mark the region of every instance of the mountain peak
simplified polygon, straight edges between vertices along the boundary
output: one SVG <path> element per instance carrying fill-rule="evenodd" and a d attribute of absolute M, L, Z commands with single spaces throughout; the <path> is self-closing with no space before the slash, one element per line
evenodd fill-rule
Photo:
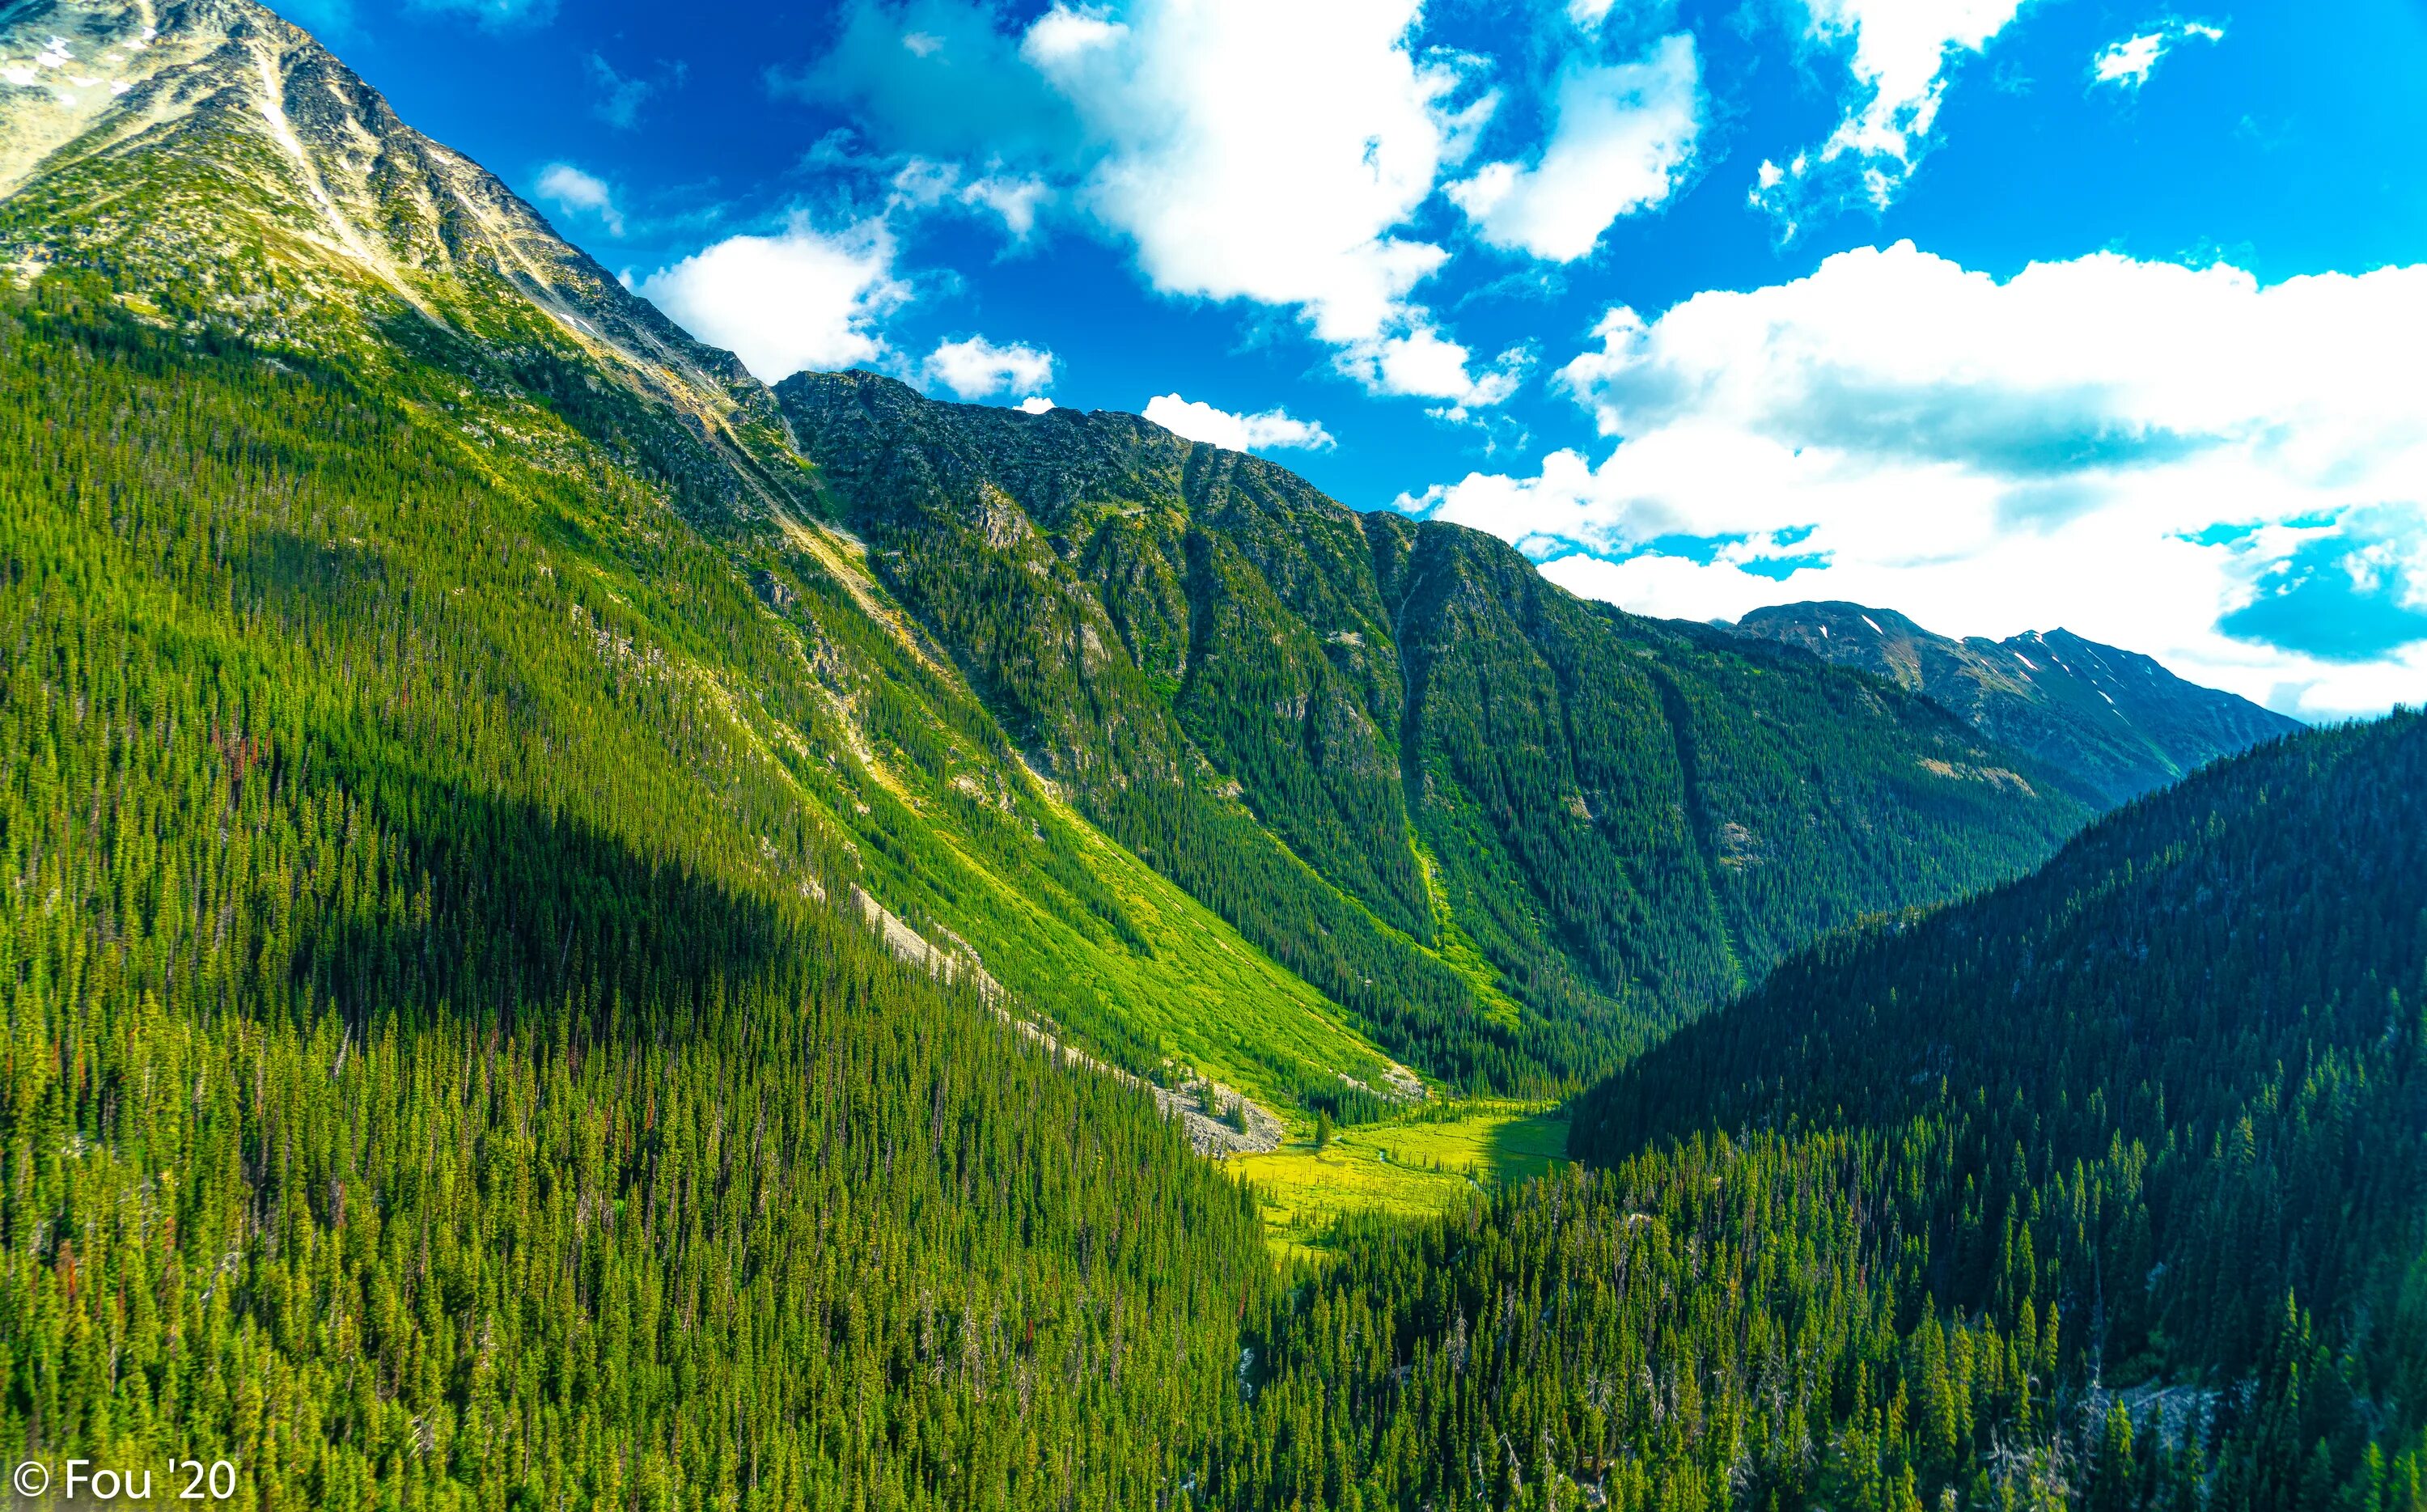
<path fill-rule="evenodd" d="M 463 343 L 454 352 L 481 386 L 562 398 L 609 378 L 654 415 L 614 418 L 618 433 L 666 474 L 745 514 L 783 506 L 800 494 L 772 397 L 729 353 L 695 341 L 578 250 L 492 173 L 404 123 L 378 91 L 305 33 L 252 0 L 24 0 L 0 9 L 0 262 L 28 275 L 50 267 L 107 268 L 122 304 L 195 329 L 212 327 L 348 366 L 391 363 L 397 322 Z"/>
<path fill-rule="evenodd" d="M 0 10 L 0 198 L 14 192 L 73 143 L 79 155 L 117 150 L 163 124 L 217 108 L 250 109 L 265 132 L 283 128 L 284 80 L 290 71 L 325 72 L 361 84 L 304 31 L 251 0 L 22 0 Z M 385 129 L 401 129 L 383 101 L 377 105 Z"/>

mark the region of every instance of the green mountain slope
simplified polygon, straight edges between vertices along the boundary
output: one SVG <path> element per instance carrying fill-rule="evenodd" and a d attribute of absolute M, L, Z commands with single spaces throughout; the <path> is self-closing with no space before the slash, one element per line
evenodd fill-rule
<path fill-rule="evenodd" d="M 2089 807 L 2057 774 L 1985 742 L 1928 701 L 1703 631 L 1637 620 L 1565 594 L 1503 544 L 1471 531 L 1350 512 L 1270 463 L 1183 440 L 1133 416 L 942 405 L 871 373 L 796 375 L 776 391 L 839 521 L 869 545 L 871 568 L 956 665 L 1043 772 L 1089 818 L 1356 1016 L 1396 1053 L 1459 1081 L 1524 1090 L 1591 1073 L 1757 976 L 1785 951 L 1865 913 L 1954 894 L 2027 868 L 2078 823 Z"/>
<path fill-rule="evenodd" d="M 1897 612 L 1840 602 L 1781 605 L 1750 612 L 1733 627 L 1739 633 L 1802 647 L 1826 661 L 1867 670 L 1944 704 L 1986 736 L 2068 772 L 2112 805 L 2171 782 L 2212 760 L 2303 729 L 2297 722 L 2233 695 L 2181 680 L 2147 657 L 2090 642 L 2062 629 L 2017 635 L 2000 642 L 1975 636 L 1960 641 L 1930 633 Z"/>
<path fill-rule="evenodd" d="M 1236 1316 L 1265 1282 L 1255 1213 L 1143 1096 L 1060 1063 L 999 1019 L 969 982 L 951 990 L 830 903 L 883 834 L 827 825 L 806 789 L 851 790 L 818 761 L 775 756 L 712 669 L 800 653 L 744 611 L 723 616 L 730 661 L 703 664 L 649 610 L 735 596 L 722 555 L 667 528 L 665 501 L 607 469 L 578 484 L 520 464 L 334 371 L 282 372 L 250 350 L 161 336 L 54 274 L 0 315 L 0 1454 L 153 1468 L 162 1488 L 170 1456 L 231 1459 L 254 1504 L 690 1504 L 748 1493 L 756 1504 L 835 1506 L 888 1488 L 986 1486 L 1002 1505 L 1140 1504 L 1172 1481 L 1170 1423 L 1216 1422 L 1231 1407 Z"/>
<path fill-rule="evenodd" d="M 479 486 L 545 500 L 536 517 L 487 522 L 449 542 L 419 536 L 411 517 L 322 527 L 301 546 L 340 550 L 372 581 L 401 581 L 392 529 L 411 531 L 416 564 L 480 541 L 542 590 L 521 611 L 586 617 L 602 651 L 587 675 L 657 683 L 692 745 L 717 748 L 725 772 L 675 742 L 688 780 L 634 760 L 593 774 L 595 791 L 631 782 L 688 784 L 703 810 L 724 805 L 772 873 L 796 867 L 786 835 L 811 833 L 834 850 L 836 903 L 890 915 L 904 951 L 986 973 L 1034 1016 L 1121 1064 L 1181 1084 L 1200 1072 L 1276 1107 L 1408 1081 L 1342 1012 L 1091 827 L 1039 784 L 951 664 L 920 641 L 848 540 L 814 521 L 815 477 L 792 450 L 771 396 L 725 353 L 693 343 L 570 246 L 484 171 L 399 123 L 375 93 L 299 30 L 243 0 L 175 5 L 15 4 L 0 19 L 8 44 L 58 37 L 101 83 L 67 103 L 54 90 L 0 89 L 0 140 L 10 144 L 0 206 L 0 252 L 35 289 L 70 287 L 72 268 L 106 270 L 106 287 L 81 285 L 90 318 L 159 333 L 146 363 L 164 361 L 177 335 L 212 338 L 220 364 L 257 350 L 344 408 L 364 434 L 316 452 L 313 465 L 344 467 L 348 446 L 408 446 L 434 470 L 422 491 Z M 596 696 L 576 677 L 567 704 Z"/>
<path fill-rule="evenodd" d="M 1840 936 L 1797 958 L 1741 1003 L 1678 1036 L 1580 1103 L 1574 1130 L 1578 1152 L 1604 1157 L 1699 1128 L 1895 1127 L 1917 1119 L 1945 1120 L 1978 1182 L 1975 1215 L 1939 1213 L 1931 1244 L 1956 1288 L 1990 1288 L 1998 1214 L 2027 1180 L 2080 1166 L 2101 1210 L 2092 1229 L 2041 1249 L 2084 1306 L 2104 1276 L 2098 1352 L 2123 1382 L 2181 1372 L 2240 1377 L 2288 1293 L 2336 1322 L 2397 1315 L 2405 1265 L 2427 1252 L 2427 1068 L 2418 1058 L 2427 966 L 2427 721 L 2405 714 L 2382 723 L 2319 734 L 2235 761 L 2095 828 L 2028 881 L 1920 920 Z M 2349 1341 L 2379 1374 L 2354 1384 L 2427 1415 L 2427 1397 L 2392 1390 L 2395 1334 Z"/>
<path fill-rule="evenodd" d="M 1257 1333 L 1262 1374 L 1248 1437 L 1218 1448 L 1207 1478 L 1226 1505 L 2007 1506 L 2413 1509 L 2427 1500 L 2427 719 L 2412 714 L 2284 741 L 2218 765 L 2096 825 L 2029 878 L 1946 909 L 1880 921 L 1794 956 L 1751 995 L 1687 1028 L 1577 1101 L 1573 1150 L 1602 1169 L 1531 1187 L 1429 1231 L 1369 1233 L 1318 1283 L 1281 1302 Z"/>

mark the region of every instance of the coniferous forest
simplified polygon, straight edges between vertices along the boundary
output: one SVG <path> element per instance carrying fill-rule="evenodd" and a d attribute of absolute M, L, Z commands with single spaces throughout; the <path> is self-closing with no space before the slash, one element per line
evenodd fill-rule
<path fill-rule="evenodd" d="M 1612 1505 L 2414 1508 L 2427 1493 L 2427 720 L 2404 716 L 2269 746 L 2111 816 L 2028 879 L 1932 914 L 1885 919 L 1797 955 L 1746 999 L 1686 1029 L 1578 1101 L 1574 1149 L 1589 1173 L 1527 1189 L 1424 1235 L 1376 1233 L 1280 1309 L 1262 1337 L 1271 1366 L 1252 1439 L 1224 1460 L 1246 1504 L 1562 1505 L 1562 1479 L 1595 1477 Z"/>
<path fill-rule="evenodd" d="M 311 40 L 244 0 L 195 0 L 160 48 L 187 72 L 137 136 L 90 139 L 0 203 L 0 236 L 48 253 L 0 302 L 0 1459 L 230 1460 L 248 1507 L 991 1510 L 2427 1512 L 2427 715 L 2275 739 L 2103 814 L 2095 782 L 2004 747 L 1913 691 L 1786 646 L 1585 604 L 1489 537 L 1344 510 L 1283 470 L 1120 416 L 948 407 L 871 374 L 807 375 L 767 392 L 552 241 L 566 317 L 528 294 L 544 226 L 486 176 L 415 136 Z M 1453 1114 L 1485 1093 L 1565 1110 L 1569 1161 L 1432 1216 L 1345 1216 L 1315 1255 L 1274 1244 L 1263 1192 L 1209 1156 Z M 262 80 L 340 98 L 386 135 L 379 170 L 355 174 L 299 104 L 318 202 L 262 153 Z M 414 270 L 368 278 L 295 228 L 345 204 Z M 431 184 L 525 236 L 512 275 L 480 215 L 434 212 Z"/>

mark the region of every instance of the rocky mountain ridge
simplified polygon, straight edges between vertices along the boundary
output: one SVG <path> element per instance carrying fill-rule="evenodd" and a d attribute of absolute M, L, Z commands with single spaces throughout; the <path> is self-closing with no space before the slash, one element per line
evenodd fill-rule
<path fill-rule="evenodd" d="M 2181 679 L 2146 656 L 2094 642 L 2067 631 L 2028 632 L 2000 641 L 1936 636 L 1897 611 L 1841 602 L 1811 602 L 1757 609 L 1732 627 L 1738 633 L 1800 647 L 1831 663 L 1860 668 L 1924 694 L 1949 708 L 1984 734 L 2072 772 L 2112 805 L 2178 779 L 2212 760 L 2304 729 L 2300 723 L 2236 696 Z"/>
<path fill-rule="evenodd" d="M 1133 415 L 941 404 L 888 377 L 855 372 L 794 375 L 777 398 L 820 479 L 827 516 L 866 545 L 866 562 L 928 643 L 959 668 L 1034 765 L 1092 820 L 1373 1027 L 1393 1052 L 1459 1080 L 1523 1087 L 1621 1055 L 1760 975 L 1784 952 L 1865 912 L 1961 892 L 2041 856 L 2093 806 L 2062 774 L 1986 740 L 1930 702 L 1716 631 L 1644 620 L 1556 589 L 1504 542 L 1459 528 L 1350 510 L 1269 461 L 1185 440 Z"/>

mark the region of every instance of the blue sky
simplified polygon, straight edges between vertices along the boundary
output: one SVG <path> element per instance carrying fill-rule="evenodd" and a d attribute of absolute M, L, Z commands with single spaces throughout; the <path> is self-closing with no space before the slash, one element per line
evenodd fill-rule
<path fill-rule="evenodd" d="M 1349 504 L 1449 517 L 1510 538 L 1565 585 L 1653 613 L 1729 618 L 1764 602 L 1839 596 L 1891 605 L 1948 634 L 2066 626 L 2312 719 L 2427 698 L 2427 2 L 2190 6 L 2114 0 L 871 0 L 776 7 L 483 0 L 282 0 L 426 131 L 488 164 L 608 267 L 771 380 L 801 366 L 871 366 L 947 398 L 1132 410 L 1296 467 Z"/>

